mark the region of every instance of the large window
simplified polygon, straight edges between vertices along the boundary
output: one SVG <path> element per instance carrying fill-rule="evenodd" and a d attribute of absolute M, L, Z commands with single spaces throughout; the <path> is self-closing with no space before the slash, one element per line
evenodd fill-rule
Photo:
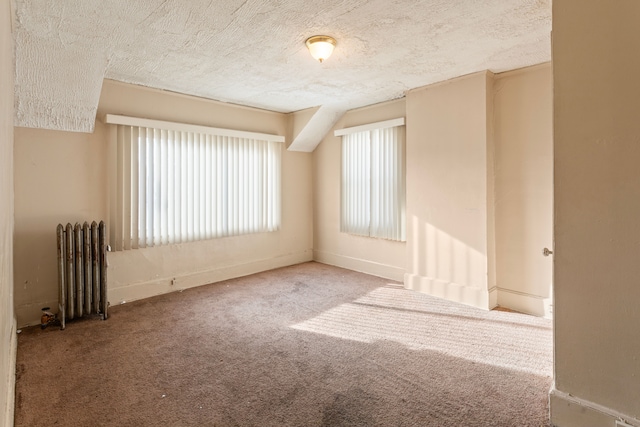
<path fill-rule="evenodd" d="M 118 124 L 120 116 L 108 116 L 108 122 L 114 123 L 112 141 L 111 241 L 117 250 L 138 248 L 276 230 L 280 227 L 280 189 L 281 137 L 266 135 L 131 119 L 154 127 Z"/>
<path fill-rule="evenodd" d="M 402 241 L 406 241 L 405 228 L 405 189 L 404 122 L 403 118 L 390 121 L 336 131 L 336 135 L 342 136 L 342 171 L 341 218 L 341 231 L 352 234 Z"/>

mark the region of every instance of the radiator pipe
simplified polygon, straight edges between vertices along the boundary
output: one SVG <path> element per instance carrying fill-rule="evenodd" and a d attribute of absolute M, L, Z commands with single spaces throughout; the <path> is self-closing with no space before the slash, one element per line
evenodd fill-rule
<path fill-rule="evenodd" d="M 62 331 L 65 327 L 66 309 L 66 288 L 67 286 L 65 282 L 65 254 L 64 247 L 65 241 L 64 228 L 62 224 L 57 225 L 57 244 L 58 266 L 59 301 L 58 307 L 59 309 L 59 315 Z"/>

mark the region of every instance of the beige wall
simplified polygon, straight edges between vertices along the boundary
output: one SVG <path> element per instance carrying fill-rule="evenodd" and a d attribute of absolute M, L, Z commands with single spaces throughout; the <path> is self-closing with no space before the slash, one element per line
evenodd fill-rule
<path fill-rule="evenodd" d="M 114 304 L 311 259 L 401 281 L 407 272 L 407 287 L 486 308 L 495 304 L 496 288 L 500 305 L 543 316 L 549 293 L 551 259 L 542 257 L 541 248 L 549 245 L 551 200 L 550 71 L 549 65 L 493 76 L 487 72 L 409 92 L 408 98 L 350 111 L 335 125 L 336 129 L 407 116 L 407 176 L 408 244 L 349 235 L 339 231 L 340 203 L 340 140 L 330 132 L 312 155 L 286 151 L 283 160 L 283 229 L 276 233 L 244 236 L 110 254 L 110 302 Z M 16 178 L 15 295 L 19 324 L 37 323 L 42 306 L 56 307 L 57 295 L 54 230 L 57 223 L 108 218 L 108 185 L 106 163 L 92 159 L 107 159 L 107 126 L 101 122 L 106 112 L 292 136 L 314 110 L 284 115 L 122 84 L 105 80 L 94 135 L 16 128 Z M 65 198 L 63 187 L 80 197 Z M 58 167 L 71 159 L 74 167 Z M 495 190 L 492 180 L 495 163 Z M 496 238 L 495 255 L 491 243 Z"/>
<path fill-rule="evenodd" d="M 640 171 L 640 39 L 639 35 L 640 3 L 636 0 L 621 0 L 616 2 L 555 0 L 553 4 L 554 156 L 555 262 L 554 266 L 555 384 L 551 399 L 552 421 L 560 427 L 601 425 L 614 427 L 614 418 L 626 418 L 634 425 L 640 425 L 640 311 L 638 307 L 640 300 Z"/>
<path fill-rule="evenodd" d="M 553 157 L 551 64 L 537 66 L 497 75 L 494 81 L 494 104 L 496 249 L 498 304 L 520 311 L 540 316 L 551 316 L 552 257 L 542 257 L 542 248 L 552 247 L 553 197 Z"/>
<path fill-rule="evenodd" d="M 407 120 L 407 192 L 409 237 L 407 244 L 348 235 L 339 232 L 340 210 L 340 139 L 329 133 L 314 153 L 314 258 L 319 261 L 398 280 L 407 272 L 407 286 L 443 297 L 487 308 L 497 304 L 541 316 L 548 314 L 550 303 L 551 259 L 542 256 L 542 248 L 551 245 L 552 201 L 551 67 L 546 64 L 495 76 L 490 73 L 482 73 L 411 91 L 406 99 L 350 111 L 336 124 L 335 129 L 406 116 Z M 304 123 L 312 110 L 292 114 L 296 123 Z"/>
<path fill-rule="evenodd" d="M 405 117 L 405 101 L 402 99 L 347 112 L 337 123 L 316 149 L 313 154 L 314 233 L 314 259 L 321 262 L 396 280 L 401 281 L 406 267 L 406 243 L 352 235 L 340 232 L 341 162 L 341 137 L 334 137 L 334 130 L 402 117 Z"/>
<path fill-rule="evenodd" d="M 106 176 L 106 164 L 99 159 L 106 159 L 106 141 L 100 128 L 91 134 L 21 128 L 17 127 L 15 131 L 15 226 L 14 253 L 15 306 L 19 325 L 38 323 L 42 307 L 50 307 L 55 310 L 58 305 L 56 238 L 55 229 L 58 223 L 70 223 L 107 219 Z"/>
<path fill-rule="evenodd" d="M 11 30 L 11 8 L 9 0 L 0 0 L 0 426 L 8 427 L 13 425 L 16 344 L 16 324 L 14 314 L 13 291 L 13 232 L 14 228 L 13 149 L 13 124 L 14 108 L 13 67 L 14 61 Z"/>
<path fill-rule="evenodd" d="M 479 73 L 412 91 L 407 94 L 407 269 L 404 286 L 440 297 L 484 308 L 495 306 L 496 299 L 492 265 L 494 261 L 493 244 L 493 151 L 492 74 Z"/>
<path fill-rule="evenodd" d="M 15 161 L 16 193 L 15 287 L 18 323 L 22 325 L 37 323 L 42 305 L 56 307 L 57 297 L 55 235 L 55 227 L 60 222 L 107 219 L 108 202 L 107 151 L 107 126 L 97 121 L 95 134 L 78 134 L 41 130 L 17 129 Z M 311 185 L 311 154 L 284 151 L 282 162 L 282 227 L 280 231 L 113 253 L 109 253 L 109 301 L 113 304 L 178 290 L 259 271 L 311 260 L 313 243 Z M 287 115 L 231 105 L 113 82 L 105 80 L 98 110 L 99 121 L 109 113 L 234 129 L 286 135 Z M 59 166 L 58 160 L 74 164 L 70 167 Z M 63 190 L 71 186 L 73 191 Z"/>

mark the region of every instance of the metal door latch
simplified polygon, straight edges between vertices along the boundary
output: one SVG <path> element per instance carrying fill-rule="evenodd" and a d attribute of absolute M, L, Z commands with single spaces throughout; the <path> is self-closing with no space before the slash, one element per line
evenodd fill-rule
<path fill-rule="evenodd" d="M 545 247 L 542 252 L 542 253 L 544 256 L 548 256 L 553 254 L 553 251 L 552 251 Z"/>

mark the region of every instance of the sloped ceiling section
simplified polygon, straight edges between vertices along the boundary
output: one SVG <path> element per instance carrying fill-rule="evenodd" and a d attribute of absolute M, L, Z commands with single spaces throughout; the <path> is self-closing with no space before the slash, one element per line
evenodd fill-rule
<path fill-rule="evenodd" d="M 485 69 L 498 72 L 550 61 L 551 0 L 328 0 L 316 3 L 299 0 L 16 0 L 16 125 L 21 126 L 86 132 L 92 130 L 103 78 L 281 112 L 291 112 L 312 107 L 327 106 L 316 122 L 319 127 L 338 112 L 401 97 L 406 90 Z M 334 55 L 322 64 L 312 60 L 304 44 L 306 37 L 327 33 L 339 41 Z M 315 144 L 303 134 L 305 151 Z"/>
<path fill-rule="evenodd" d="M 15 122 L 17 126 L 86 132 L 92 133 L 103 79 L 108 61 L 104 54 L 94 52 L 84 41 L 61 47 L 60 41 L 19 31 L 16 38 L 16 44 L 21 44 L 20 55 L 16 55 L 15 102 Z"/>
<path fill-rule="evenodd" d="M 323 105 L 316 111 L 300 132 L 294 138 L 288 148 L 291 151 L 312 152 L 340 118 L 347 112 L 338 106 Z"/>

